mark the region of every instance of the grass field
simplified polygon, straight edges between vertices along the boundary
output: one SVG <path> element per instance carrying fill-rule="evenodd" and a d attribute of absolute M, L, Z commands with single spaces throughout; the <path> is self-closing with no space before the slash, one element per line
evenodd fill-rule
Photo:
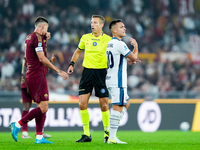
<path fill-rule="evenodd" d="M 128 143 L 127 145 L 113 144 L 107 144 L 103 143 L 103 131 L 98 131 L 92 132 L 92 139 L 93 139 L 91 143 L 74 143 L 81 136 L 82 132 L 78 131 L 68 132 L 49 132 L 45 132 L 53 136 L 48 140 L 54 142 L 54 144 L 34 144 L 35 138 L 35 132 L 29 132 L 29 135 L 34 138 L 28 139 L 21 139 L 21 132 L 19 133 L 18 138 L 18 142 L 15 142 L 12 138 L 10 132 L 0 132 L 0 150 L 52 150 L 109 150 L 117 150 L 122 149 L 122 150 L 126 149 L 135 150 L 193 150 L 200 150 L 200 133 L 196 132 L 168 131 L 159 131 L 152 133 L 146 133 L 139 131 L 118 131 L 118 137 L 119 139 Z"/>

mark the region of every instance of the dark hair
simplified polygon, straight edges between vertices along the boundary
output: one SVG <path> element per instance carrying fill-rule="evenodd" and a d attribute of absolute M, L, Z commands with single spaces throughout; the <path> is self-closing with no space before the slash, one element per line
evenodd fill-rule
<path fill-rule="evenodd" d="M 121 22 L 123 21 L 121 19 L 117 19 L 110 22 L 112 23 L 109 24 L 109 28 L 111 31 L 112 26 L 116 25 L 116 23 Z"/>
<path fill-rule="evenodd" d="M 102 23 L 105 23 L 105 18 L 103 16 L 99 15 L 92 15 L 92 18 L 99 18 Z"/>
<path fill-rule="evenodd" d="M 42 16 L 38 16 L 35 20 L 35 25 L 38 25 L 39 23 L 46 22 L 48 25 L 49 23 L 49 22 L 46 18 Z"/>

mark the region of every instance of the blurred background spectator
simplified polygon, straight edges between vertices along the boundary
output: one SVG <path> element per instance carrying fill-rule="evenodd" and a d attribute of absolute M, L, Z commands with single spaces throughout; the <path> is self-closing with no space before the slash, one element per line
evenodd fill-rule
<path fill-rule="evenodd" d="M 141 93 L 152 93 L 155 98 L 167 98 L 166 93 L 175 92 L 184 97 L 182 93 L 196 93 L 200 92 L 200 8 L 200 0 L 80 0 L 70 0 L 66 1 L 60 0 L 27 0 L 20 0 L 16 1 L 6 0 L 0 0 L 0 84 L 0 91 L 20 91 L 20 80 L 22 59 L 24 54 L 24 42 L 27 34 L 34 31 L 34 19 L 38 16 L 44 16 L 50 20 L 49 32 L 51 32 L 51 38 L 48 43 L 48 47 L 49 57 L 53 52 L 58 60 L 54 64 L 66 71 L 72 55 L 77 47 L 79 40 L 83 34 L 91 32 L 90 27 L 90 19 L 92 14 L 99 14 L 104 16 L 106 20 L 104 28 L 104 32 L 111 35 L 108 27 L 109 23 L 112 19 L 121 18 L 125 24 L 127 31 L 127 36 L 123 39 L 131 49 L 128 37 L 133 37 L 138 41 L 139 49 L 139 57 L 143 62 L 132 66 L 128 66 L 128 90 L 132 98 L 142 98 Z M 79 60 L 75 63 L 75 71 L 65 83 L 51 70 L 47 77 L 50 91 L 74 93 L 78 94 L 78 85 L 82 70 L 82 60 L 84 53 L 82 53 Z M 172 98 L 177 96 L 172 94 Z M 195 98 L 195 96 L 190 97 Z"/>

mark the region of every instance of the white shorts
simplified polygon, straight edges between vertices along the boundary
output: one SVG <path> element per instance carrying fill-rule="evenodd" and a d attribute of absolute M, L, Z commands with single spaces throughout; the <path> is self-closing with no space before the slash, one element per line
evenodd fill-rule
<path fill-rule="evenodd" d="M 123 106 L 127 104 L 127 102 L 129 99 L 129 97 L 127 93 L 127 88 L 120 87 L 122 88 L 116 87 L 108 87 L 108 90 L 111 96 L 111 101 L 113 105 L 119 105 Z"/>

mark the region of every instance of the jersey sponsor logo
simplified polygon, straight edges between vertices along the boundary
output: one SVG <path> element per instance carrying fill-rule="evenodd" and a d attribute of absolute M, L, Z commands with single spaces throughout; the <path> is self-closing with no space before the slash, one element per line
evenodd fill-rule
<path fill-rule="evenodd" d="M 101 93 L 105 93 L 105 89 L 102 88 L 101 91 Z"/>
<path fill-rule="evenodd" d="M 77 131 L 77 127 L 82 127 L 83 125 L 82 124 L 79 107 L 75 107 L 74 105 L 68 104 L 64 104 L 60 106 L 57 106 L 57 104 L 51 104 L 54 106 L 48 108 L 45 124 L 44 126 L 48 128 L 48 127 L 52 128 L 57 128 L 66 127 L 64 128 L 71 131 L 72 127 Z M 16 106 L 16 102 L 11 105 L 11 107 L 9 104 L 9 107 L 5 107 L 1 105 L 0 110 L 0 131 L 6 131 L 8 128 L 11 122 L 14 122 L 21 119 L 21 109 Z M 93 105 L 90 105 L 90 108 L 88 105 L 88 109 L 90 116 L 90 122 L 92 127 L 97 127 L 101 129 L 102 127 L 102 113 L 100 108 L 98 107 L 93 107 Z M 120 121 L 120 126 L 128 125 L 128 123 L 129 117 L 127 112 L 125 112 L 125 113 L 121 120 Z M 28 124 L 30 128 L 35 128 L 36 124 L 35 125 L 35 121 L 33 118 Z M 31 107 L 30 110 L 34 109 L 35 108 Z M 70 128 L 65 128 L 68 127 Z"/>
<path fill-rule="evenodd" d="M 126 50 L 129 49 L 125 46 L 127 45 L 124 45 L 124 49 Z"/>
<path fill-rule="evenodd" d="M 93 46 L 97 46 L 97 42 L 93 42 Z"/>
<path fill-rule="evenodd" d="M 38 47 L 41 47 L 42 45 L 42 43 L 40 41 L 38 44 Z"/>
<path fill-rule="evenodd" d="M 92 39 L 90 40 L 100 41 L 100 39 Z"/>
<path fill-rule="evenodd" d="M 47 99 L 48 98 L 48 94 L 44 94 L 44 97 Z"/>
<path fill-rule="evenodd" d="M 106 80 L 111 79 L 111 76 L 106 76 Z"/>
<path fill-rule="evenodd" d="M 106 46 L 109 47 L 113 48 L 113 44 L 111 43 L 110 43 Z"/>

